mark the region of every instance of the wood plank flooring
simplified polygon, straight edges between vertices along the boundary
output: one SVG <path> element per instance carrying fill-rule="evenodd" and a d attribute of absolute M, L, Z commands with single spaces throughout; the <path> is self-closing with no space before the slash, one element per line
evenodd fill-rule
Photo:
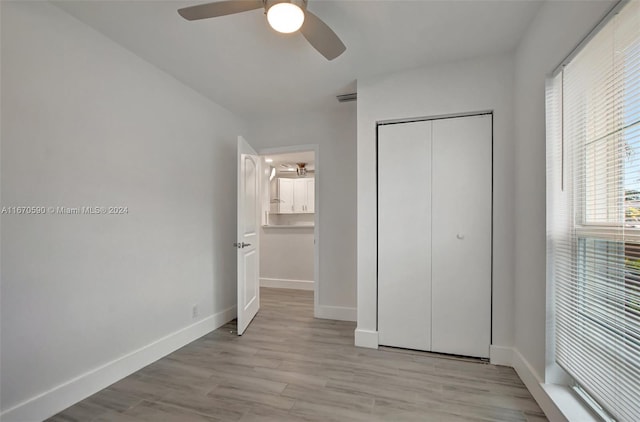
<path fill-rule="evenodd" d="M 106 422 L 160 421 L 171 422 L 236 421 L 323 421 L 547 421 L 544 415 L 513 369 L 479 362 L 445 359 L 426 353 L 410 352 L 387 348 L 378 350 L 353 347 L 354 322 L 313 319 L 313 292 L 261 288 L 262 308 L 243 336 L 238 338 L 234 321 L 205 336 L 50 418 L 51 422 L 95 421 Z"/>

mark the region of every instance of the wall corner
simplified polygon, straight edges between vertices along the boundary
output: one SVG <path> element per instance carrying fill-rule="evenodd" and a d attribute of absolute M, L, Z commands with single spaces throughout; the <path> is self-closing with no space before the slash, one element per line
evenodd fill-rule
<path fill-rule="evenodd" d="M 513 367 L 513 347 L 502 346 L 494 345 L 490 345 L 490 363 L 494 365 L 499 365 Z"/>

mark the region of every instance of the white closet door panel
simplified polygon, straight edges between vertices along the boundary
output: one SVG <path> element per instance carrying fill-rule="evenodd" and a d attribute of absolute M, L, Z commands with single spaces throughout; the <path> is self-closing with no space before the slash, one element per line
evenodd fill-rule
<path fill-rule="evenodd" d="M 432 351 L 478 357 L 489 357 L 491 322 L 491 268 L 492 126 L 491 117 L 487 115 L 433 121 L 433 168 L 432 199 L 433 203 L 432 226 L 433 263 L 432 272 Z"/>
<path fill-rule="evenodd" d="M 430 350 L 431 313 L 430 309 L 431 299 L 431 248 L 430 244 L 431 232 L 431 122 L 411 123 L 379 126 L 378 131 L 378 327 L 380 344 L 415 349 Z"/>

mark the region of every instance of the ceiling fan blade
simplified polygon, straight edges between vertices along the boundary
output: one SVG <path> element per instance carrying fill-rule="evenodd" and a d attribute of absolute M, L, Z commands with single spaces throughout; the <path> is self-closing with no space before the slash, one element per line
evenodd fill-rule
<path fill-rule="evenodd" d="M 332 29 L 328 26 L 319 18 L 315 15 L 307 10 L 305 13 L 305 19 L 300 31 L 310 44 L 328 60 L 333 60 L 345 51 L 346 47 Z"/>
<path fill-rule="evenodd" d="M 256 9 L 263 8 L 264 4 L 262 0 L 226 0 L 216 2 L 192 6 L 179 9 L 178 12 L 182 17 L 190 21 L 203 19 L 227 15 L 239 13 Z"/>

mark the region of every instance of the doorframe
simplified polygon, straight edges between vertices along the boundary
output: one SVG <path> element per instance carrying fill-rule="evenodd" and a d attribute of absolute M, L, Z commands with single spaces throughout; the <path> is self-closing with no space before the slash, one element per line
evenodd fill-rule
<path fill-rule="evenodd" d="M 319 179 L 318 177 L 320 165 L 319 148 L 319 144 L 303 144 L 291 146 L 272 147 L 256 149 L 259 156 L 270 155 L 275 155 L 300 152 L 314 152 L 314 201 L 315 205 L 314 216 L 314 303 L 314 317 L 318 319 L 319 303 L 319 296 L 321 280 L 319 268 L 320 258 L 320 238 L 319 234 L 320 220 L 320 208 L 319 210 L 320 199 Z"/>

